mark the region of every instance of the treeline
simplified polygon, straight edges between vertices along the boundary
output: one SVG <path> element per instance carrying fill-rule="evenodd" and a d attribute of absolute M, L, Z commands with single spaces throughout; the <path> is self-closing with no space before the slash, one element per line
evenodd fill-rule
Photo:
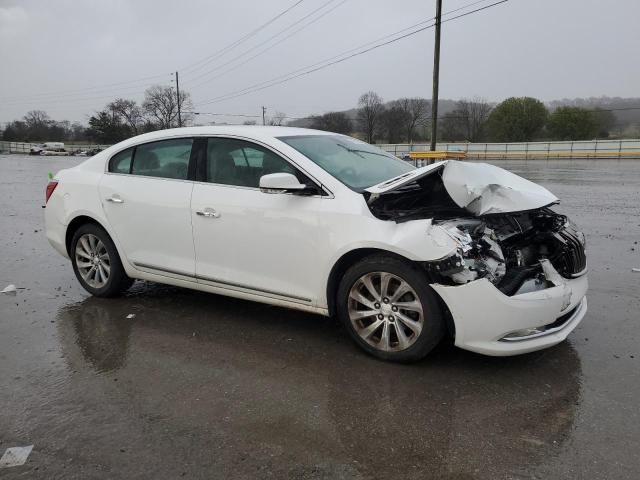
<path fill-rule="evenodd" d="M 180 91 L 181 119 L 178 118 L 178 99 L 175 91 L 170 87 L 155 85 L 146 90 L 143 101 L 140 105 L 134 100 L 119 98 L 106 104 L 104 108 L 89 117 L 87 127 L 78 122 L 60 121 L 53 121 L 46 112 L 39 110 L 30 111 L 20 120 L 9 122 L 3 131 L 2 139 L 6 141 L 33 142 L 53 141 L 82 142 L 90 141 L 101 144 L 112 144 L 139 134 L 162 129 L 188 125 L 192 119 L 192 106 L 190 93 Z"/>
<path fill-rule="evenodd" d="M 516 142 L 542 140 L 585 140 L 608 138 L 616 125 L 616 118 L 610 110 L 577 106 L 558 106 L 550 111 L 541 100 L 529 97 L 511 97 L 496 105 L 479 98 L 440 102 L 440 110 L 448 110 L 438 118 L 438 141 L 499 142 Z M 2 135 L 2 140 L 25 142 L 60 141 L 112 144 L 133 136 L 151 131 L 189 125 L 193 118 L 191 97 L 188 92 L 180 91 L 181 118 L 178 117 L 178 97 L 172 87 L 156 85 L 147 89 L 141 104 L 131 99 L 117 98 L 89 117 L 87 126 L 74 122 L 53 120 L 42 110 L 32 110 L 21 119 L 8 123 Z M 360 96 L 357 108 L 351 111 L 331 112 L 288 123 L 294 125 L 358 136 L 370 143 L 412 143 L 429 141 L 431 133 L 431 102 L 423 97 L 403 98 L 386 103 L 376 92 L 370 91 Z M 272 125 L 285 124 L 286 114 L 278 112 L 265 123 Z M 254 120 L 245 124 L 256 124 Z"/>
<path fill-rule="evenodd" d="M 442 141 L 497 142 L 517 142 L 541 140 L 588 140 L 598 138 L 608 138 L 615 124 L 615 118 L 611 111 L 570 106 L 560 106 L 551 111 L 540 100 L 529 97 L 511 97 L 496 105 L 479 98 L 458 100 L 452 110 L 438 118 L 438 140 Z M 355 114 L 351 116 L 346 112 L 332 112 L 310 118 L 310 127 L 342 133 L 358 134 L 369 143 L 408 143 L 430 140 L 431 126 L 431 102 L 423 98 L 405 98 L 385 103 L 377 93 L 370 91 L 360 96 Z"/>

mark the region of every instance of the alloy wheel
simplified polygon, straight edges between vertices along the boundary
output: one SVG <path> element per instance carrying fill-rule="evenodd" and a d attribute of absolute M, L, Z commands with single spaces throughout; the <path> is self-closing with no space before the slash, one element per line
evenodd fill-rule
<path fill-rule="evenodd" d="M 357 334 L 368 344 L 381 351 L 402 351 L 413 345 L 420 335 L 424 322 L 424 316 L 422 304 L 415 290 L 404 280 L 398 276 L 387 272 L 370 272 L 360 277 L 350 289 L 348 301 L 348 312 L 351 323 Z"/>
<path fill-rule="evenodd" d="M 75 250 L 75 261 L 81 277 L 90 287 L 99 289 L 105 286 L 109 279 L 111 268 L 111 263 L 109 255 L 105 245 L 98 237 L 87 232 L 78 239 Z"/>

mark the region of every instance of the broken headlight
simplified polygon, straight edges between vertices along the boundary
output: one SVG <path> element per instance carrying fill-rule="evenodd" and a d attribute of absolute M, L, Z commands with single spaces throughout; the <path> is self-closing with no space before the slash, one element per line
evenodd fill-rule
<path fill-rule="evenodd" d="M 500 246 L 493 230 L 487 227 L 483 222 L 475 220 L 457 220 L 446 222 L 440 225 L 456 243 L 458 247 L 454 262 L 450 262 L 447 269 L 440 267 L 439 273 L 450 278 L 454 283 L 463 284 L 481 278 L 486 278 L 494 284 L 498 283 L 506 273 L 506 263 Z"/>

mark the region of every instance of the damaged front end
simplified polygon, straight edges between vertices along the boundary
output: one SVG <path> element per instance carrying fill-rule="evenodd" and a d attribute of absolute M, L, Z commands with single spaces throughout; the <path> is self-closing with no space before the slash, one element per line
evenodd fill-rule
<path fill-rule="evenodd" d="M 472 164 L 450 161 L 428 166 L 367 189 L 365 197 L 372 214 L 381 219 L 399 223 L 422 219 L 430 219 L 428 235 L 449 237 L 455 246 L 443 259 L 421 262 L 431 278 L 430 285 L 441 298 L 451 315 L 455 346 L 489 355 L 515 355 L 542 349 L 562 342 L 584 317 L 587 309 L 586 293 L 588 285 L 584 235 L 563 215 L 549 208 L 559 200 L 546 189 L 497 167 L 485 164 Z"/>
<path fill-rule="evenodd" d="M 426 263 L 425 267 L 439 283 L 453 285 L 465 284 L 484 277 L 507 296 L 512 296 L 553 287 L 554 283 L 545 274 L 542 263 L 547 260 L 561 276 L 568 279 L 577 277 L 586 272 L 586 263 L 584 235 L 563 215 L 557 214 L 547 207 L 528 212 L 488 215 L 478 219 L 464 218 L 436 221 L 459 246 L 457 252 L 450 257 L 439 261 Z"/>
<path fill-rule="evenodd" d="M 543 187 L 502 169 L 488 164 L 447 161 L 431 165 L 367 189 L 367 202 L 372 213 L 378 218 L 398 222 L 430 218 L 433 225 L 441 227 L 458 245 L 457 252 L 446 258 L 424 264 L 435 281 L 444 285 L 462 285 L 482 278 L 486 279 L 506 295 L 511 296 L 552 287 L 552 283 L 545 275 L 542 262 L 547 259 L 564 278 L 572 278 L 582 275 L 586 270 L 586 264 L 584 235 L 564 216 L 548 208 L 559 200 Z"/>

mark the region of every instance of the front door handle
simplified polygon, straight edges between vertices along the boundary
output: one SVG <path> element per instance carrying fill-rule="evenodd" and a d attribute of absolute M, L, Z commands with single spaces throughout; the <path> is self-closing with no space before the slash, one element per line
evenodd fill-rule
<path fill-rule="evenodd" d="M 124 200 L 122 199 L 117 195 L 112 195 L 111 197 L 107 197 L 106 200 L 107 201 L 113 203 L 124 203 Z"/>
<path fill-rule="evenodd" d="M 205 208 L 207 209 L 196 211 L 197 215 L 210 218 L 219 218 L 221 215 L 213 209 L 209 208 Z"/>

